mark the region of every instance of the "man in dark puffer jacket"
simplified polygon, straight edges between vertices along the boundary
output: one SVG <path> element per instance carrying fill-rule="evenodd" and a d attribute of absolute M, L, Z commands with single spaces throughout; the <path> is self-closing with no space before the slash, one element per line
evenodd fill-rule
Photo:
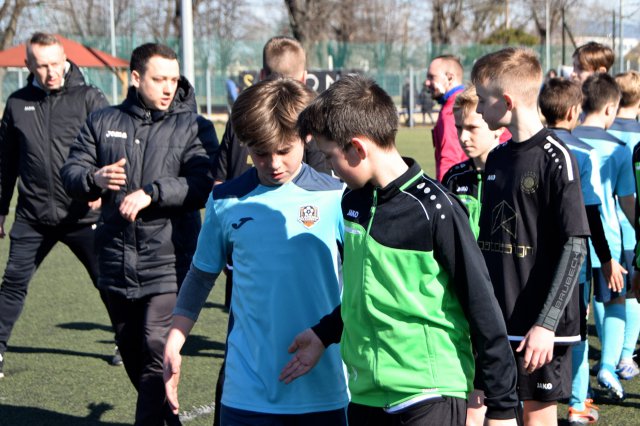
<path fill-rule="evenodd" d="M 3 376 L 4 355 L 12 329 L 24 306 L 28 285 L 37 268 L 57 242 L 65 243 L 85 267 L 93 283 L 97 283 L 98 268 L 93 243 L 99 203 L 91 205 L 84 201 L 73 201 L 64 190 L 59 172 L 80 129 L 89 113 L 107 107 L 108 103 L 101 91 L 85 83 L 84 78 L 76 65 L 66 59 L 64 50 L 58 39 L 49 34 L 35 33 L 27 44 L 27 66 L 31 72 L 27 85 L 11 95 L 7 102 L 0 130 L 0 239 L 5 237 L 5 223 L 17 178 L 20 177 L 15 221 L 11 229 L 9 255 L 0 291 L 0 377 Z M 100 295 L 106 303 L 103 291 Z"/>
<path fill-rule="evenodd" d="M 130 64 L 132 85 L 123 104 L 90 115 L 75 143 L 61 172 L 65 188 L 73 197 L 85 200 L 102 199 L 102 225 L 98 228 L 96 237 L 100 271 L 98 287 L 107 290 L 109 311 L 113 319 L 119 348 L 128 374 L 138 393 L 135 424 L 148 425 L 179 424 L 178 416 L 173 414 L 166 404 L 162 372 L 163 352 L 179 285 L 184 277 L 194 251 L 200 227 L 199 209 L 204 206 L 213 184 L 212 163 L 218 143 L 213 124 L 197 114 L 193 87 L 181 76 L 175 52 L 166 46 L 152 43 L 140 46 L 133 51 Z"/>

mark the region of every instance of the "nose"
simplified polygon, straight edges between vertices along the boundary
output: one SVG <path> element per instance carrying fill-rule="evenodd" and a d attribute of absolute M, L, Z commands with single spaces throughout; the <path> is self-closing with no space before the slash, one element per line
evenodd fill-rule
<path fill-rule="evenodd" d="M 270 162 L 271 168 L 274 170 L 278 170 L 282 164 L 282 159 L 280 155 L 276 154 L 272 154 Z"/>
<path fill-rule="evenodd" d="M 466 143 L 469 139 L 469 131 L 462 129 L 464 130 L 459 131 L 459 139 L 461 143 Z"/>

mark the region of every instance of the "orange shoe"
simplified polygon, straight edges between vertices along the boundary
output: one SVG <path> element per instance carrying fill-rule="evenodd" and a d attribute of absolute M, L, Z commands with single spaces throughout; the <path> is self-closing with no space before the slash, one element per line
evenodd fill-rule
<path fill-rule="evenodd" d="M 597 422 L 599 418 L 598 408 L 590 398 L 585 401 L 585 409 L 581 411 L 576 410 L 572 407 L 569 408 L 569 414 L 568 419 L 569 425 L 574 425 L 593 424 Z"/>

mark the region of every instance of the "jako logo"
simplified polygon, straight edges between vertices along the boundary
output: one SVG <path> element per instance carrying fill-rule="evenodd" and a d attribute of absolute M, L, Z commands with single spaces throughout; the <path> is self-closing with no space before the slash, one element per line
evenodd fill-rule
<path fill-rule="evenodd" d="M 459 186 L 456 188 L 456 192 L 465 192 L 465 193 L 469 191 L 468 186 Z"/>
<path fill-rule="evenodd" d="M 347 216 L 355 218 L 358 218 L 359 214 L 359 212 L 354 210 L 350 209 L 348 213 L 347 212 Z"/>
<path fill-rule="evenodd" d="M 487 178 L 488 181 L 495 181 L 496 179 L 496 175 L 494 174 L 490 175 Z"/>
<path fill-rule="evenodd" d="M 125 139 L 127 138 L 127 134 L 126 132 L 118 131 L 108 130 L 105 136 L 107 138 L 111 137 L 114 138 L 120 138 Z"/>
<path fill-rule="evenodd" d="M 36 111 L 35 106 L 25 106 L 24 109 L 24 111 Z"/>
<path fill-rule="evenodd" d="M 553 386 L 551 383 L 537 383 L 537 388 L 539 389 L 548 390 L 552 390 Z"/>

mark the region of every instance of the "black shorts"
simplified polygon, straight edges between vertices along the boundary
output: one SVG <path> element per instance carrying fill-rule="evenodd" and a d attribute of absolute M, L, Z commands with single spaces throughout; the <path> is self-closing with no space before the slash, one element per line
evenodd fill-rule
<path fill-rule="evenodd" d="M 434 401 L 430 400 L 415 404 L 399 412 L 392 414 L 386 412 L 383 408 L 367 406 L 354 403 L 350 403 L 348 409 L 348 423 L 351 425 L 362 426 L 439 426 L 443 425 L 460 426 L 464 426 L 466 422 L 466 411 L 467 403 L 465 399 L 450 397 L 442 397 Z"/>
<path fill-rule="evenodd" d="M 541 402 L 551 402 L 569 398 L 571 396 L 572 374 L 571 346 L 554 346 L 552 362 L 529 374 L 523 367 L 524 351 L 519 353 L 514 350 L 518 371 L 518 393 L 520 400 L 524 401 L 529 400 L 533 400 Z"/>

